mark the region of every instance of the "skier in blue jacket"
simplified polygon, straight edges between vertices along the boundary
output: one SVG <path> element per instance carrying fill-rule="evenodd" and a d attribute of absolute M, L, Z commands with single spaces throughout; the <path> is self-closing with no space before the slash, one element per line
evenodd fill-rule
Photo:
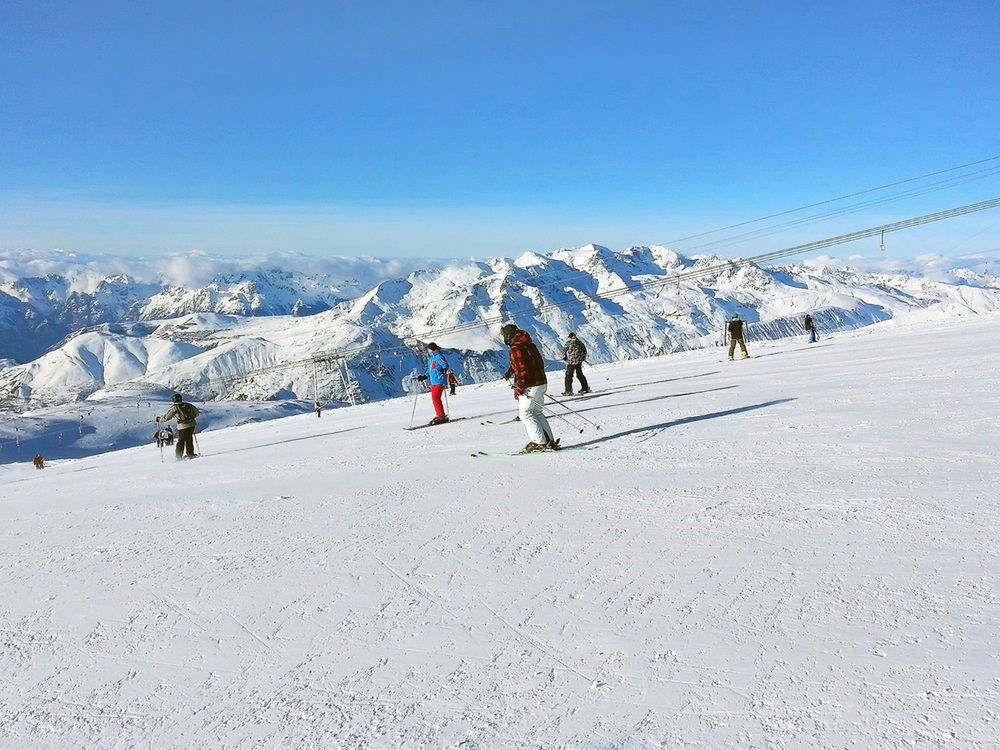
<path fill-rule="evenodd" d="M 419 376 L 418 380 L 424 380 L 429 381 L 432 400 L 436 415 L 429 423 L 433 425 L 439 424 L 449 421 L 442 402 L 442 394 L 448 383 L 449 366 L 437 343 L 430 342 L 427 346 L 428 353 L 427 366 L 427 376 Z"/>

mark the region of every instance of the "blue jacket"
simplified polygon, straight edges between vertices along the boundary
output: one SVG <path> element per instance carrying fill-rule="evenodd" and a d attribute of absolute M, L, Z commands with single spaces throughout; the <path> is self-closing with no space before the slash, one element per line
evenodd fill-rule
<path fill-rule="evenodd" d="M 439 351 L 428 356 L 427 364 L 428 372 L 428 380 L 431 385 L 447 385 L 447 372 L 449 368 L 448 364 L 442 353 Z"/>

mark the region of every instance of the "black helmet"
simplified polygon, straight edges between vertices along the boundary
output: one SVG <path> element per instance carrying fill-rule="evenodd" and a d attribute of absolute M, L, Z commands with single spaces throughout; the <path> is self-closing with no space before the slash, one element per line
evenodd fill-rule
<path fill-rule="evenodd" d="M 430 351 L 438 351 L 440 347 L 435 343 L 431 342 L 427 344 L 427 349 Z"/>
<path fill-rule="evenodd" d="M 173 403 L 179 403 L 183 401 L 181 394 L 177 393 L 175 393 L 172 398 Z"/>
<path fill-rule="evenodd" d="M 569 338 L 576 338 L 576 336 L 575 332 L 570 332 L 568 335 Z"/>
<path fill-rule="evenodd" d="M 501 326 L 500 332 L 504 342 L 508 345 L 518 329 L 516 325 L 512 323 Z"/>

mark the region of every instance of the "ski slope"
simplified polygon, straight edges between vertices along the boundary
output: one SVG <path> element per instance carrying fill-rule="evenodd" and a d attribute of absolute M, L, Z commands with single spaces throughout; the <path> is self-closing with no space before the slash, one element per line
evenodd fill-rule
<path fill-rule="evenodd" d="M 1000 470 L 1000 338 L 994 316 L 910 326 L 877 326 L 807 345 L 801 340 L 751 348 L 752 359 L 729 363 L 719 349 L 589 369 L 593 394 L 570 403 L 602 427 L 579 435 L 559 420 L 552 423 L 564 443 L 589 449 L 522 457 L 505 455 L 527 442 L 521 425 L 483 425 L 513 416 L 515 403 L 502 383 L 464 388 L 451 401 L 452 425 L 407 432 L 413 401 L 400 399 L 204 433 L 198 461 L 160 464 L 157 449 L 146 447 L 55 463 L 40 472 L 23 463 L 0 468 L 0 748 L 279 748 L 667 748 L 995 747 L 1000 739 Z M 416 404 L 419 421 L 433 415 L 426 395 Z M 561 392 L 561 374 L 549 377 L 553 393 Z"/>

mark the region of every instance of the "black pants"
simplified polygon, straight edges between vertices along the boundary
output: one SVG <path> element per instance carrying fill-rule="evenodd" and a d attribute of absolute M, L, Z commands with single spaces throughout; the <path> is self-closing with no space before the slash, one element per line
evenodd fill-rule
<path fill-rule="evenodd" d="M 186 449 L 187 456 L 194 456 L 195 452 L 193 438 L 195 427 L 187 428 L 179 428 L 177 435 L 177 443 L 175 449 L 175 454 L 178 459 L 184 455 Z"/>
<path fill-rule="evenodd" d="M 564 391 L 569 392 L 572 390 L 573 375 L 576 374 L 581 386 L 581 390 L 589 390 L 589 386 L 585 376 L 582 374 L 582 363 L 576 364 L 568 364 L 565 375 L 565 384 Z"/>
<path fill-rule="evenodd" d="M 455 394 L 456 396 L 456 390 L 457 386 L 454 384 L 450 384 L 450 395 L 454 396 Z"/>

